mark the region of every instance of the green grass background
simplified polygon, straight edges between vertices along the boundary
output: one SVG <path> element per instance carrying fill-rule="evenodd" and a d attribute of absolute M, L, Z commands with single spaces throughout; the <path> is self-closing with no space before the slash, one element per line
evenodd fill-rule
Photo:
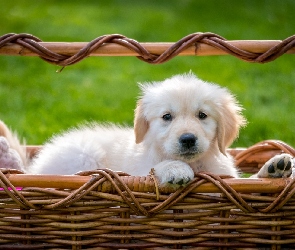
<path fill-rule="evenodd" d="M 133 57 L 94 57 L 88 58 L 77 64 L 66 68 L 60 73 L 55 72 L 61 68 L 47 63 L 35 57 L 0 56 L 0 117 L 22 137 L 26 138 L 27 144 L 41 144 L 52 135 L 84 121 L 96 121 L 121 123 L 131 125 L 133 121 L 133 111 L 138 93 L 137 82 L 155 81 L 191 70 L 201 78 L 228 87 L 237 97 L 245 109 L 244 114 L 248 121 L 247 127 L 242 130 L 239 138 L 233 146 L 249 146 L 264 139 L 280 139 L 294 146 L 295 101 L 295 55 L 285 55 L 275 61 L 267 64 L 254 64 L 245 62 L 230 56 L 189 57 L 178 57 L 163 65 L 149 65 Z M 191 33 L 198 32 L 214 32 L 230 40 L 255 39 L 284 39 L 295 33 L 295 1 L 291 0 L 264 0 L 214 1 L 202 0 L 160 1 L 156 0 L 118 1 L 52 1 L 48 0 L 30 1 L 6 1 L 0 7 L 0 35 L 12 32 L 17 33 L 30 33 L 46 41 L 83 41 L 87 42 L 99 36 L 106 34 L 119 33 L 142 42 L 174 42 Z"/>

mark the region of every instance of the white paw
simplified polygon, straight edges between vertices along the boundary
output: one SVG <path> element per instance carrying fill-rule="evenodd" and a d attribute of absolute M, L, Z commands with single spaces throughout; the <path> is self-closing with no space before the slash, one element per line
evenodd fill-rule
<path fill-rule="evenodd" d="M 6 168 L 22 170 L 23 168 L 23 164 L 19 154 L 14 149 L 10 148 L 8 142 L 6 138 L 2 136 L 0 136 L 0 168 Z"/>
<path fill-rule="evenodd" d="M 285 178 L 291 176 L 293 167 L 294 167 L 293 158 L 291 155 L 285 153 L 283 154 L 274 156 L 268 161 L 265 164 L 260 170 L 257 175 L 258 177 L 265 178 Z"/>
<path fill-rule="evenodd" d="M 187 164 L 181 161 L 171 161 L 167 160 L 158 164 L 154 167 L 155 173 L 160 185 L 165 185 L 169 184 L 181 186 L 185 185 L 189 182 L 194 178 L 194 173 L 190 166 Z"/>

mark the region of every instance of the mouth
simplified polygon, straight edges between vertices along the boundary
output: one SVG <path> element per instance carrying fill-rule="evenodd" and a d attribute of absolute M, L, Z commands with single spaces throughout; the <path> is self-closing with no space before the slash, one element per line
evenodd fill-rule
<path fill-rule="evenodd" d="M 201 153 L 196 149 L 185 149 L 187 150 L 182 150 L 179 152 L 179 156 L 183 159 L 189 160 L 195 158 L 196 158 L 197 155 Z"/>

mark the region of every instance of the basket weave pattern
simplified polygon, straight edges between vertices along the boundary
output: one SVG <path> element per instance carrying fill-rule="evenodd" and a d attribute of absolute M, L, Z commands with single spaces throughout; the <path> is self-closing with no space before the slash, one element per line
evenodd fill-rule
<path fill-rule="evenodd" d="M 142 177 L 128 176 L 122 173 L 115 173 L 109 170 L 100 170 L 73 176 L 73 183 L 79 179 L 88 178 L 83 185 L 76 188 L 54 188 L 50 187 L 50 180 L 44 184 L 40 175 L 40 188 L 36 185 L 31 186 L 27 184 L 17 188 L 14 184 L 20 184 L 13 179 L 27 176 L 10 170 L 2 170 L 0 181 L 1 188 L 0 195 L 0 241 L 1 249 L 154 249 L 178 249 L 182 248 L 201 249 L 293 249 L 295 245 L 295 200 L 293 196 L 295 191 L 293 179 L 270 180 L 269 187 L 254 186 L 250 189 L 244 189 L 232 183 L 246 182 L 252 179 L 242 179 L 234 180 L 228 177 L 220 177 L 205 173 L 197 174 L 195 179 L 186 187 L 174 191 L 168 188 L 160 188 L 160 194 L 156 195 L 156 188 L 152 176 Z M 254 172 L 254 161 L 257 169 L 262 163 L 258 156 L 263 156 L 262 160 L 280 152 L 287 152 L 294 155 L 294 149 L 284 143 L 275 141 L 266 141 L 244 150 L 240 149 L 229 151 L 234 155 L 242 170 L 249 158 Z M 281 185 L 276 188 L 277 182 Z"/>

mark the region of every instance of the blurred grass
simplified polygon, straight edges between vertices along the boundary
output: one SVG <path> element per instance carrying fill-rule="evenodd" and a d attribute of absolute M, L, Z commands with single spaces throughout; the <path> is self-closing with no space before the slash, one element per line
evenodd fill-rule
<path fill-rule="evenodd" d="M 149 65 L 131 57 L 91 57 L 77 64 L 66 68 L 60 73 L 56 73 L 59 67 L 46 63 L 36 57 L 18 57 L 0 56 L 0 92 L 1 118 L 26 139 L 28 144 L 41 144 L 53 134 L 87 120 L 107 121 L 132 125 L 133 111 L 138 93 L 137 82 L 161 80 L 175 74 L 187 72 L 191 70 L 204 80 L 212 81 L 229 88 L 237 97 L 245 109 L 244 113 L 248 120 L 248 126 L 241 131 L 241 136 L 233 146 L 248 146 L 265 139 L 280 139 L 295 146 L 293 127 L 295 120 L 295 108 L 293 104 L 295 97 L 295 88 L 294 55 L 285 55 L 275 61 L 264 65 L 246 63 L 230 56 L 192 57 L 178 57 L 162 65 Z M 234 2 L 230 1 L 194 1 L 190 0 L 176 1 L 48 1 L 42 0 L 29 2 L 17 0 L 5 2 L 0 11 L 0 34 L 13 33 L 30 33 L 46 41 L 89 41 L 104 34 L 119 33 L 142 42 L 174 42 L 193 32 L 214 32 L 230 40 L 255 39 L 283 39 L 294 34 L 294 20 L 295 1 L 289 0 L 283 1 L 279 0 L 266 1 L 244 0 Z"/>

